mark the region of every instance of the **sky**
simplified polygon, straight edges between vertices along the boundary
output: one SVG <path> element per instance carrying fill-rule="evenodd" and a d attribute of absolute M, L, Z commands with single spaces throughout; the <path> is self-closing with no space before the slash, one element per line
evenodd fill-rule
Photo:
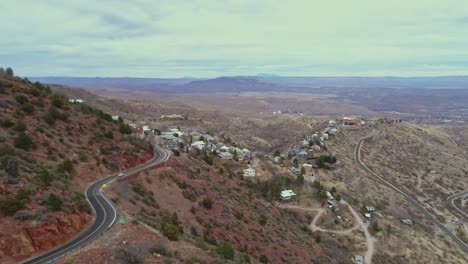
<path fill-rule="evenodd" d="M 134 0 L 130 1 L 90 0 L 16 0 L 0 2 L 0 65 L 12 67 L 20 76 L 141 77 L 206 77 L 248 75 L 263 73 L 291 76 L 419 76 L 468 75 L 468 0 L 327 0 L 291 0 L 285 1 L 263 0 Z"/>

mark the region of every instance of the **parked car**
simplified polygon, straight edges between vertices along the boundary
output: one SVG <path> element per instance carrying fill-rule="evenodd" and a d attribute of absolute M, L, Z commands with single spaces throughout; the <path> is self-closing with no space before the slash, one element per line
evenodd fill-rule
<path fill-rule="evenodd" d="M 118 177 L 122 177 L 126 175 L 125 174 L 121 172 L 121 173 L 118 174 Z"/>

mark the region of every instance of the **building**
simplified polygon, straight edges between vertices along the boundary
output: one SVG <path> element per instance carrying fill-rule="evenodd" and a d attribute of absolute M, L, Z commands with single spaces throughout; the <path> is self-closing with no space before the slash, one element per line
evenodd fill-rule
<path fill-rule="evenodd" d="M 191 146 L 196 148 L 200 150 L 203 150 L 205 147 L 205 142 L 203 141 L 196 141 L 192 143 Z"/>
<path fill-rule="evenodd" d="M 308 153 L 307 152 L 303 150 L 304 151 L 301 151 L 295 155 L 299 158 L 306 158 L 308 157 Z"/>
<path fill-rule="evenodd" d="M 355 263 L 358 264 L 364 264 L 363 256 L 359 255 L 355 255 L 354 258 Z"/>
<path fill-rule="evenodd" d="M 290 200 L 294 198 L 295 198 L 296 194 L 291 190 L 283 190 L 285 191 L 281 191 L 280 195 L 280 199 L 283 200 Z"/>
<path fill-rule="evenodd" d="M 369 214 L 370 213 L 375 211 L 375 208 L 371 206 L 366 206 L 366 210 Z"/>
<path fill-rule="evenodd" d="M 120 117 L 119 115 L 113 115 L 112 118 L 113 121 L 119 121 Z"/>
<path fill-rule="evenodd" d="M 229 151 L 229 147 L 225 146 L 221 146 L 223 147 L 220 147 L 220 152 L 228 152 Z"/>
<path fill-rule="evenodd" d="M 229 160 L 233 159 L 233 154 L 232 154 L 229 152 L 219 152 L 218 155 L 221 159 L 225 160 Z"/>
<path fill-rule="evenodd" d="M 336 121 L 334 120 L 329 120 L 328 125 L 330 127 L 335 127 L 336 125 Z"/>
<path fill-rule="evenodd" d="M 71 103 L 77 103 L 75 104 L 83 103 L 85 102 L 81 99 L 69 99 L 68 101 Z"/>
<path fill-rule="evenodd" d="M 277 156 L 276 155 L 273 159 L 274 164 L 275 163 L 279 163 L 281 159 L 281 157 Z"/>
<path fill-rule="evenodd" d="M 150 131 L 153 129 L 150 129 L 148 125 L 143 125 L 142 130 L 143 128 L 143 132 Z"/>
<path fill-rule="evenodd" d="M 366 219 L 370 219 L 372 217 L 370 213 L 365 213 L 364 215 Z"/>
<path fill-rule="evenodd" d="M 246 168 L 248 169 L 244 169 L 243 172 L 243 176 L 246 177 L 252 177 L 256 176 L 256 170 L 252 168 Z"/>
<path fill-rule="evenodd" d="M 343 120 L 343 124 L 346 125 L 359 125 L 361 123 L 360 120 L 359 120 L 355 118 L 348 117 L 344 117 Z"/>
<path fill-rule="evenodd" d="M 330 135 L 336 135 L 337 131 L 337 129 L 335 128 L 330 129 L 328 132 Z"/>
<path fill-rule="evenodd" d="M 407 225 L 412 225 L 413 223 L 413 221 L 411 219 L 405 218 L 401 220 L 402 222 L 403 223 Z"/>

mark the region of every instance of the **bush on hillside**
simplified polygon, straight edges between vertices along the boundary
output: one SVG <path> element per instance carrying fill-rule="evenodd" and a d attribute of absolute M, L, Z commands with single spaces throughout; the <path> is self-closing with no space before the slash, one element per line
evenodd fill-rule
<path fill-rule="evenodd" d="M 24 122 L 20 119 L 19 118 L 14 128 L 15 131 L 22 132 L 26 131 L 26 126 Z"/>
<path fill-rule="evenodd" d="M 11 196 L 7 196 L 5 197 L 1 197 L 0 200 L 0 210 L 6 214 L 7 215 L 12 215 L 23 208 L 23 203 L 17 200 L 15 197 Z"/>
<path fill-rule="evenodd" d="M 234 254 L 235 254 L 234 250 L 231 245 L 231 244 L 225 241 L 223 241 L 217 245 L 216 249 L 216 253 L 222 256 L 226 259 L 234 259 Z"/>
<path fill-rule="evenodd" d="M 54 211 L 58 211 L 61 210 L 61 209 L 63 202 L 60 198 L 59 196 L 58 196 L 53 193 L 50 193 L 47 199 L 47 205 L 50 209 Z"/>
<path fill-rule="evenodd" d="M 14 156 L 15 154 L 14 149 L 9 145 L 5 143 L 1 143 L 0 146 L 0 156 L 9 155 Z"/>
<path fill-rule="evenodd" d="M 2 155 L 4 156 L 0 156 L 0 164 L 3 170 L 11 177 L 16 178 L 18 174 L 18 167 L 19 169 L 18 161 L 15 156 L 9 155 Z"/>
<path fill-rule="evenodd" d="M 207 209 L 212 209 L 212 203 L 213 203 L 211 199 L 207 197 L 203 199 L 200 203 L 201 205 Z"/>
<path fill-rule="evenodd" d="M 28 135 L 23 132 L 22 131 L 14 141 L 14 144 L 16 148 L 20 148 L 25 150 L 29 150 L 33 145 L 33 141 L 32 140 Z"/>
<path fill-rule="evenodd" d="M 15 98 L 16 102 L 20 103 L 18 104 L 23 104 L 29 101 L 27 97 L 23 95 L 17 95 Z"/>
<path fill-rule="evenodd" d="M 15 123 L 9 119 L 5 119 L 7 118 L 4 119 L 0 122 L 1 126 L 5 128 L 9 128 L 13 126 Z"/>
<path fill-rule="evenodd" d="M 131 128 L 128 124 L 122 123 L 120 123 L 119 128 L 120 133 L 125 134 L 130 134 L 132 133 L 132 129 Z"/>
<path fill-rule="evenodd" d="M 21 108 L 23 112 L 28 113 L 26 114 L 30 114 L 34 113 L 35 108 L 34 107 L 31 103 L 27 102 L 28 103 L 23 104 Z"/>

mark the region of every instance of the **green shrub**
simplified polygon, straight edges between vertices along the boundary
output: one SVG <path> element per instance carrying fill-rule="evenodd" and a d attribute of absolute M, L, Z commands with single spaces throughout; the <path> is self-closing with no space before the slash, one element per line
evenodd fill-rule
<path fill-rule="evenodd" d="M 226 259 L 234 259 L 234 255 L 235 253 L 232 247 L 228 242 L 224 241 L 223 241 L 217 245 L 216 249 L 216 253 L 222 256 Z"/>
<path fill-rule="evenodd" d="M 132 129 L 131 128 L 128 124 L 122 123 L 120 123 L 119 128 L 120 133 L 125 134 L 130 134 L 132 133 Z"/>
<path fill-rule="evenodd" d="M 259 218 L 259 224 L 263 226 L 266 225 L 267 221 L 268 221 L 268 217 L 264 214 L 262 213 Z"/>
<path fill-rule="evenodd" d="M 46 186 L 50 186 L 51 182 L 53 181 L 53 177 L 52 176 L 46 169 L 41 169 L 43 170 L 40 170 L 36 177 L 42 185 Z"/>
<path fill-rule="evenodd" d="M 29 201 L 31 193 L 32 192 L 28 189 L 22 188 L 17 192 L 15 196 L 17 200 L 21 202 L 28 201 Z"/>
<path fill-rule="evenodd" d="M 112 131 L 109 131 L 105 132 L 104 136 L 109 139 L 113 139 L 114 137 L 113 132 Z"/>
<path fill-rule="evenodd" d="M 167 238 L 172 241 L 176 241 L 180 238 L 178 238 L 179 234 L 179 228 L 175 225 L 170 223 L 166 223 L 163 227 L 162 229 L 163 235 L 167 237 Z"/>
<path fill-rule="evenodd" d="M 23 208 L 23 203 L 17 200 L 15 197 L 11 196 L 7 196 L 5 197 L 0 197 L 0 210 L 1 210 L 7 215 L 12 215 Z"/>
<path fill-rule="evenodd" d="M 69 173 L 71 173 L 73 170 L 73 162 L 71 160 L 67 159 L 65 159 L 59 166 L 59 171 L 65 171 Z"/>
<path fill-rule="evenodd" d="M 9 145 L 5 143 L 1 143 L 0 146 L 0 156 L 8 155 L 13 156 L 15 155 L 14 149 Z"/>
<path fill-rule="evenodd" d="M 63 202 L 60 198 L 59 196 L 58 196 L 53 193 L 50 193 L 47 199 L 47 205 L 50 209 L 54 211 L 58 211 L 61 210 L 61 209 Z"/>
<path fill-rule="evenodd" d="M 65 102 L 65 97 L 61 95 L 57 94 L 53 94 L 52 97 L 52 105 L 58 108 L 62 108 L 64 106 Z"/>
<path fill-rule="evenodd" d="M 203 199 L 200 204 L 207 209 L 212 209 L 212 203 L 213 203 L 211 199 L 207 197 Z"/>
<path fill-rule="evenodd" d="M 33 105 L 31 103 L 27 102 L 28 103 L 24 103 L 21 108 L 22 110 L 23 111 L 28 114 L 32 114 L 33 113 L 35 109 Z"/>
<path fill-rule="evenodd" d="M 263 255 L 261 255 L 259 259 L 260 262 L 265 264 L 270 262 L 269 261 L 269 260 L 267 256 Z"/>
<path fill-rule="evenodd" d="M 23 132 L 22 131 L 14 141 L 14 144 L 16 148 L 20 148 L 25 150 L 29 150 L 33 145 L 33 141 L 32 140 L 28 135 Z"/>
<path fill-rule="evenodd" d="M 23 104 L 29 101 L 27 97 L 23 95 L 17 95 L 15 98 L 16 102 L 20 103 L 18 104 Z"/>
<path fill-rule="evenodd" d="M 3 119 L 1 122 L 1 126 L 7 128 L 9 128 L 15 125 L 16 124 L 9 119 Z"/>
<path fill-rule="evenodd" d="M 26 126 L 24 122 L 20 119 L 19 119 L 16 124 L 14 128 L 15 131 L 22 132 L 26 131 Z"/>

